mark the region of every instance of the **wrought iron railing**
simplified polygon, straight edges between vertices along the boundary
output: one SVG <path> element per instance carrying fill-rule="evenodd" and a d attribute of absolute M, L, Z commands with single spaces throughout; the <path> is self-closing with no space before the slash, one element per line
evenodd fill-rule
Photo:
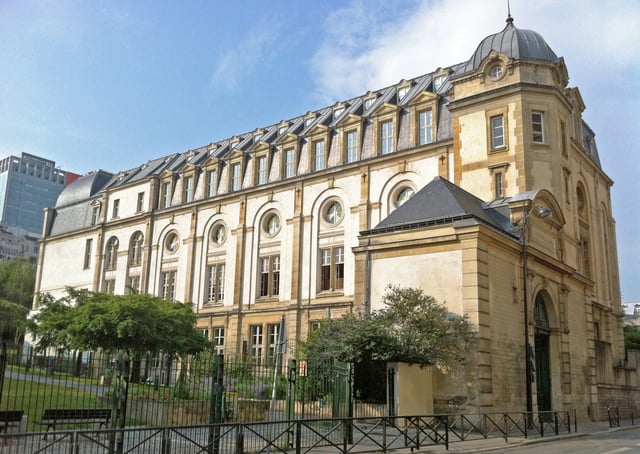
<path fill-rule="evenodd" d="M 168 427 L 62 431 L 0 434 L 0 444 L 3 452 L 37 453 L 80 452 L 89 454 L 116 453 L 146 453 L 151 452 L 163 454 L 202 453 L 212 454 L 262 452 L 297 454 L 308 453 L 320 448 L 325 452 L 345 453 L 364 450 L 385 452 L 441 445 L 448 449 L 450 444 L 482 439 L 497 438 L 507 441 L 511 438 L 541 437 L 571 432 L 571 418 L 569 412 L 542 412 L 538 413 L 521 413 L 449 415 L 426 415 L 395 417 L 315 419 L 246 423 L 231 423 Z"/>

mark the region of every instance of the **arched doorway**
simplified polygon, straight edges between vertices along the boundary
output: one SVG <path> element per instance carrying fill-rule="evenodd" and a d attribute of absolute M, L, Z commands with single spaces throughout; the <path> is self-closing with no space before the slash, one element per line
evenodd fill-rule
<path fill-rule="evenodd" d="M 551 382 L 550 359 L 550 327 L 548 315 L 545 302 L 542 293 L 538 293 L 535 300 L 534 310 L 535 330 L 535 377 L 536 383 L 538 411 L 551 411 Z"/>

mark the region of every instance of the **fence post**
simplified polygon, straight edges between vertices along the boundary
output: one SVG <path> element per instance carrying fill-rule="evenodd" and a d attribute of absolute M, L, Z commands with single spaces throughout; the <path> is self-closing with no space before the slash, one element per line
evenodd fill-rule
<path fill-rule="evenodd" d="M 296 420 L 296 434 L 295 439 L 296 437 L 295 446 L 296 454 L 301 454 L 301 438 L 302 424 L 300 420 Z"/>
<path fill-rule="evenodd" d="M 555 435 L 557 435 L 559 434 L 558 419 L 558 412 L 554 412 L 554 416 L 555 430 Z"/>
<path fill-rule="evenodd" d="M 223 420 L 224 410 L 223 406 L 224 404 L 224 389 L 223 385 L 224 367 L 223 355 L 216 355 L 211 377 L 212 381 L 210 408 L 208 447 L 209 454 L 219 454 L 220 432 L 220 424 Z"/>
<path fill-rule="evenodd" d="M 505 414 L 503 414 L 504 428 L 505 442 L 508 443 L 508 416 L 505 412 Z"/>
<path fill-rule="evenodd" d="M 170 454 L 171 448 L 171 440 L 169 434 L 169 429 L 165 427 L 162 431 L 162 435 L 161 450 L 162 454 Z"/>
<path fill-rule="evenodd" d="M 243 425 L 239 425 L 238 430 L 236 436 L 236 448 L 235 453 L 238 454 L 243 454 L 244 450 L 244 438 Z"/>

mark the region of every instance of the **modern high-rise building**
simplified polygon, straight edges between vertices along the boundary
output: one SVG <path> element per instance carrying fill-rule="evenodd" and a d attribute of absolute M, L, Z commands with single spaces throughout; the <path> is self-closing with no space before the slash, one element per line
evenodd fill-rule
<path fill-rule="evenodd" d="M 583 119 L 584 103 L 578 88 L 570 87 L 567 67 L 538 32 L 517 28 L 510 17 L 502 30 L 468 46 L 470 59 L 419 76 L 189 151 L 161 157 L 116 173 L 93 171 L 66 188 L 47 215 L 38 266 L 37 290 L 63 297 L 66 286 L 120 294 L 136 290 L 174 300 L 193 301 L 199 326 L 223 352 L 242 352 L 259 363 L 272 359 L 284 314 L 288 339 L 303 338 L 323 319 L 380 309 L 382 296 L 388 284 L 421 288 L 455 313 L 466 315 L 478 330 L 478 344 L 461 370 L 434 371 L 432 384 L 435 412 L 472 412 L 575 409 L 581 419 L 606 414 L 606 405 L 640 402 L 640 389 L 625 363 L 615 230 L 609 191 L 613 183 L 602 168 L 592 130 Z"/>
<path fill-rule="evenodd" d="M 22 152 L 21 157 L 11 156 L 0 160 L 0 225 L 20 228 L 38 237 L 41 235 L 44 218 L 44 209 L 54 205 L 59 195 L 66 186 L 79 177 L 79 175 L 58 169 L 53 161 Z"/>

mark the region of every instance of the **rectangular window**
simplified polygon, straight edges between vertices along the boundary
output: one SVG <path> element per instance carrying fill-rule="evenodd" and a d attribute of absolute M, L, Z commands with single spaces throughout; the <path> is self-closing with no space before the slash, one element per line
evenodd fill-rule
<path fill-rule="evenodd" d="M 250 354 L 252 358 L 256 364 L 261 365 L 263 360 L 263 325 L 251 325 L 250 328 Z"/>
<path fill-rule="evenodd" d="M 563 156 L 567 156 L 568 151 L 567 150 L 566 126 L 563 121 L 560 122 L 561 143 L 561 149 Z"/>
<path fill-rule="evenodd" d="M 505 146 L 504 135 L 504 120 L 502 115 L 497 116 L 490 118 L 491 126 L 491 148 L 494 149 L 500 148 Z"/>
<path fill-rule="evenodd" d="M 175 300 L 175 291 L 177 271 L 173 270 L 172 271 L 162 272 L 161 275 L 161 295 L 163 299 L 168 300 Z"/>
<path fill-rule="evenodd" d="M 498 172 L 496 173 L 495 174 L 495 194 L 496 198 L 502 198 L 504 197 L 503 186 L 503 176 L 502 172 Z"/>
<path fill-rule="evenodd" d="M 267 181 L 267 158 L 263 156 L 258 158 L 257 179 L 257 184 L 265 184 Z"/>
<path fill-rule="evenodd" d="M 94 225 L 98 224 L 100 221 L 100 206 L 98 205 L 96 206 L 94 206 L 92 210 L 92 220 L 91 224 Z"/>
<path fill-rule="evenodd" d="M 193 201 L 193 192 L 194 178 L 193 176 L 189 176 L 184 178 L 183 189 L 183 203 L 188 203 L 192 201 Z"/>
<path fill-rule="evenodd" d="M 310 332 L 318 330 L 320 328 L 321 322 L 319 321 L 313 321 L 309 323 L 309 330 Z"/>
<path fill-rule="evenodd" d="M 275 362 L 276 355 L 279 338 L 280 332 L 280 324 L 267 324 L 268 345 L 267 358 L 268 364 L 274 364 Z"/>
<path fill-rule="evenodd" d="M 322 170 L 326 167 L 325 158 L 325 141 L 318 141 L 314 143 L 314 170 Z"/>
<path fill-rule="evenodd" d="M 287 178 L 295 176 L 295 149 L 293 148 L 285 150 L 285 163 L 284 168 L 285 178 Z"/>
<path fill-rule="evenodd" d="M 543 112 L 533 112 L 531 116 L 532 136 L 532 141 L 535 143 L 544 143 L 543 116 Z"/>
<path fill-rule="evenodd" d="M 84 263 L 83 268 L 86 269 L 90 268 L 91 261 L 92 247 L 92 239 L 87 239 L 85 245 Z"/>
<path fill-rule="evenodd" d="M 260 258 L 260 274 L 259 297 L 274 297 L 279 295 L 280 262 L 280 256 L 270 256 Z"/>
<path fill-rule="evenodd" d="M 112 218 L 118 218 L 119 216 L 119 207 L 120 201 L 119 199 L 115 199 L 113 200 L 112 211 Z"/>
<path fill-rule="evenodd" d="M 127 287 L 125 290 L 127 294 L 138 293 L 140 290 L 140 278 L 139 274 L 134 276 L 129 276 L 127 282 Z"/>
<path fill-rule="evenodd" d="M 160 207 L 162 208 L 166 208 L 170 206 L 171 196 L 170 198 L 171 190 L 171 183 L 169 182 L 163 182 L 161 188 L 161 192 L 160 196 L 161 198 L 160 203 Z"/>
<path fill-rule="evenodd" d="M 207 302 L 222 302 L 224 299 L 225 267 L 225 263 L 210 264 L 207 269 Z"/>
<path fill-rule="evenodd" d="M 349 163 L 354 162 L 358 160 L 358 131 L 351 131 L 347 133 L 347 141 L 346 148 L 347 162 Z"/>
<path fill-rule="evenodd" d="M 386 121 L 381 124 L 380 135 L 381 139 L 380 146 L 381 144 L 380 151 L 381 154 L 387 154 L 393 151 L 393 121 Z"/>
<path fill-rule="evenodd" d="M 342 290 L 344 286 L 344 247 L 335 247 L 331 248 L 325 248 L 320 250 L 320 290 L 323 291 Z"/>
<path fill-rule="evenodd" d="M 422 145 L 434 142 L 433 141 L 433 125 L 432 110 L 427 110 L 419 113 L 419 144 Z"/>
<path fill-rule="evenodd" d="M 217 172 L 214 170 L 207 172 L 207 195 L 208 197 L 212 197 L 216 195 L 217 193 Z"/>
<path fill-rule="evenodd" d="M 137 196 L 136 211 L 138 213 L 143 211 L 144 207 L 144 192 L 139 192 Z"/>
<path fill-rule="evenodd" d="M 219 355 L 224 353 L 225 331 L 224 327 L 213 327 L 213 339 L 212 339 L 214 346 L 215 354 Z"/>
<path fill-rule="evenodd" d="M 111 295 L 113 295 L 115 291 L 115 279 L 107 279 L 109 280 L 105 280 L 104 294 L 105 293 Z"/>
<path fill-rule="evenodd" d="M 231 174 L 232 182 L 231 187 L 232 185 L 232 191 L 237 191 L 241 189 L 241 171 L 240 164 L 233 164 L 231 167 Z"/>

